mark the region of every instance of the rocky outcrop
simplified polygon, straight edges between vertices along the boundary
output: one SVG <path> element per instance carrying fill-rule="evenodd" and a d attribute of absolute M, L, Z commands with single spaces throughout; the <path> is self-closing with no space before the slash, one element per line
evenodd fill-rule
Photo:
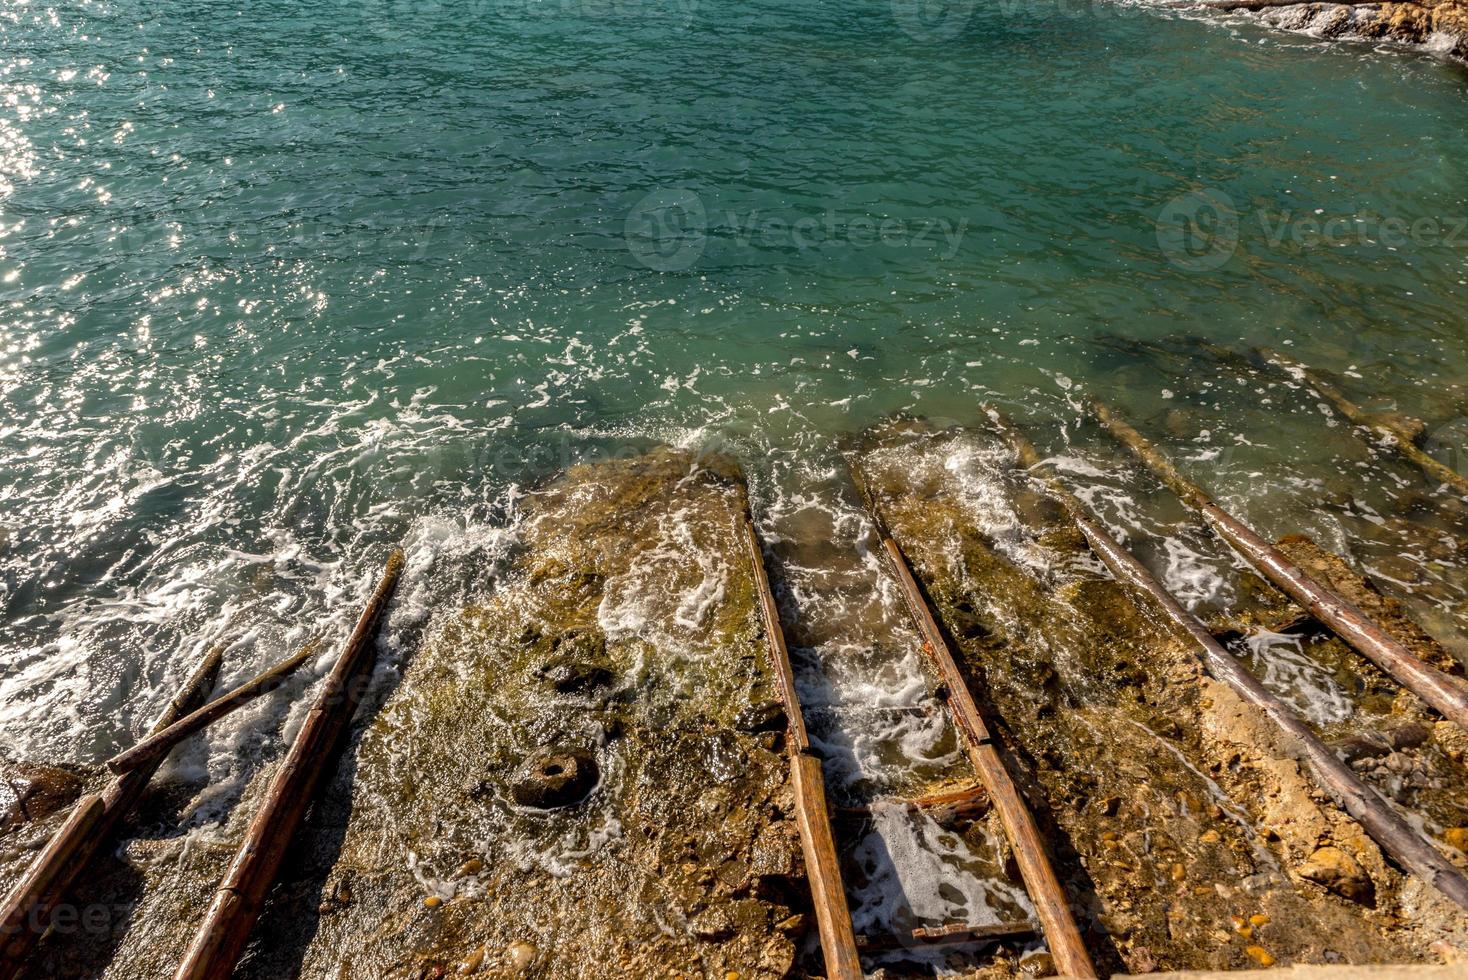
<path fill-rule="evenodd" d="M 525 501 L 516 556 L 490 596 L 470 608 L 442 608 L 383 706 L 359 717 L 360 732 L 300 833 L 237 976 L 249 977 L 624 976 L 785 976 L 804 936 L 807 898 L 773 686 L 766 661 L 752 574 L 737 531 L 746 498 L 733 464 L 663 449 L 642 456 L 573 468 Z M 97 932 L 59 934 L 41 945 L 44 975 L 151 979 L 172 974 L 272 770 L 258 775 L 224 826 L 180 835 L 175 822 L 156 840 L 134 837 L 88 881 L 88 899 L 110 910 Z"/>
<path fill-rule="evenodd" d="M 1236 969 L 1290 962 L 1434 962 L 1431 942 L 1468 940 L 1462 915 L 1448 900 L 1389 864 L 1369 836 L 1318 791 L 1266 719 L 1204 673 L 1182 636 L 1095 565 L 1066 515 L 1015 468 L 1009 449 L 990 433 L 933 429 L 914 422 L 890 424 L 872 432 L 858 458 L 895 534 L 926 582 L 1017 768 L 1051 825 L 1062 876 L 1086 919 L 1102 967 L 1142 973 L 1157 969 Z M 1435 821 L 1446 821 L 1463 800 L 1464 774 L 1438 743 L 1435 728 L 1395 695 L 1394 687 L 1333 638 L 1318 637 L 1309 653 L 1356 675 L 1351 689 L 1364 698 L 1360 723 L 1387 731 L 1387 722 L 1413 729 L 1362 763 L 1370 776 L 1385 758 L 1403 775 L 1372 780 Z M 1260 587 L 1245 612 L 1214 624 L 1219 631 L 1244 628 L 1248 622 L 1299 622 L 1299 611 Z M 1343 738 L 1355 730 L 1345 723 L 1325 735 Z"/>
<path fill-rule="evenodd" d="M 745 712 L 773 698 L 749 566 L 736 535 L 745 493 L 733 466 L 668 450 L 637 458 L 575 468 L 527 501 L 514 566 L 483 604 L 444 612 L 398 687 L 360 741 L 354 767 L 324 811 L 347 814 L 340 830 L 323 825 L 308 842 L 317 869 L 283 889 L 298 898 L 277 902 L 258 934 L 280 937 L 257 948 L 248 975 L 275 977 L 298 965 L 305 976 L 419 977 L 479 971 L 494 976 L 699 975 L 783 976 L 795 958 L 795 940 L 775 927 L 800 911 L 799 851 L 778 731 L 747 732 L 738 723 Z"/>
<path fill-rule="evenodd" d="M 1276 28 L 1328 39 L 1389 41 L 1417 47 L 1468 62 L 1468 5 L 1458 0 L 1427 1 L 1422 3 L 1385 2 L 1377 4 L 1302 3 L 1283 6 L 1263 6 L 1257 11 L 1261 20 Z"/>

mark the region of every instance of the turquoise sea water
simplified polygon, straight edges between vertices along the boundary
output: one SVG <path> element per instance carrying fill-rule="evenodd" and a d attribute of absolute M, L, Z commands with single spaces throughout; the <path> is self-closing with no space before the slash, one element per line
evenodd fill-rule
<path fill-rule="evenodd" d="M 1310 529 L 1367 565 L 1421 549 L 1383 516 L 1421 480 L 1367 448 L 1304 392 L 1228 371 L 1183 337 L 1280 346 L 1434 425 L 1434 450 L 1451 459 L 1468 427 L 1468 72 L 1415 54 L 1306 40 L 1129 5 L 1027 2 L 585 0 L 322 3 L 110 2 L 0 5 L 0 725 L 12 752 L 93 760 L 126 743 L 209 641 L 239 637 L 236 672 L 252 673 L 324 619 L 343 624 L 386 542 L 408 542 L 415 566 L 398 626 L 491 576 L 518 494 L 569 460 L 659 440 L 731 449 L 745 460 L 764 503 L 795 493 L 845 435 L 900 409 L 962 423 L 992 399 L 1035 423 L 1038 442 L 1103 468 L 1118 461 L 1076 427 L 1082 391 L 1110 397 L 1271 534 Z M 1421 558 L 1424 614 L 1447 635 L 1463 627 L 1465 577 L 1453 555 Z M 1118 470 L 1100 500 L 1118 528 L 1163 527 L 1176 516 Z M 273 707 L 245 715 L 196 760 L 220 772 L 273 736 Z M 1199 603 L 1215 599 L 1221 557 L 1157 552 L 1170 580 Z"/>

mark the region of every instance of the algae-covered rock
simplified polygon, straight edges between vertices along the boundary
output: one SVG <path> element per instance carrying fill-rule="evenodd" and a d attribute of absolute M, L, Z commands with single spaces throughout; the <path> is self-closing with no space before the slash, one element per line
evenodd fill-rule
<path fill-rule="evenodd" d="M 799 863 L 783 863 L 768 880 L 748 871 L 767 847 L 798 855 L 786 784 L 787 764 L 737 721 L 773 699 L 750 567 L 737 535 L 745 504 L 743 487 L 729 463 L 666 450 L 633 459 L 575 467 L 525 502 L 514 564 L 485 601 L 463 609 L 442 608 L 396 690 L 373 720 L 303 846 L 313 856 L 284 883 L 259 929 L 246 975 L 413 977 L 449 974 L 467 964 L 487 975 L 584 976 L 773 975 L 794 958 L 794 942 L 774 926 L 797 911 Z M 353 897 L 349 905 L 330 901 L 345 884 Z"/>
<path fill-rule="evenodd" d="M 539 750 L 526 759 L 511 778 L 510 795 L 517 804 L 540 809 L 552 809 L 579 803 L 587 797 L 597 784 L 599 772 L 594 755 L 588 750 L 574 747 L 569 749 L 547 748 Z"/>
<path fill-rule="evenodd" d="M 855 455 L 857 469 L 932 598 L 1019 782 L 1027 785 L 1088 939 L 1102 969 L 1235 969 L 1262 963 L 1253 947 L 1282 962 L 1397 962 L 1421 960 L 1430 941 L 1462 932 L 1460 915 L 1450 902 L 1391 867 L 1358 825 L 1321 795 L 1267 720 L 1203 671 L 1189 644 L 1155 611 L 1110 577 L 1064 527 L 1069 520 L 1016 465 L 1007 444 L 990 432 L 933 429 L 920 422 L 899 421 L 868 432 Z M 1386 760 L 1428 760 L 1429 782 L 1449 784 L 1440 754 L 1411 744 L 1424 732 L 1381 736 Z M 1210 624 L 1241 637 L 1259 621 L 1293 622 L 1299 611 L 1273 597 L 1243 616 Z M 1295 875 L 1327 841 L 1344 856 L 1325 889 Z M 1357 659 L 1336 640 L 1303 639 L 1342 665 Z M 1386 908 L 1411 908 L 1410 930 Z M 1343 723 L 1325 734 L 1342 738 L 1352 731 Z M 1375 911 L 1359 903 L 1374 890 Z M 1410 780 L 1381 783 L 1398 789 Z"/>

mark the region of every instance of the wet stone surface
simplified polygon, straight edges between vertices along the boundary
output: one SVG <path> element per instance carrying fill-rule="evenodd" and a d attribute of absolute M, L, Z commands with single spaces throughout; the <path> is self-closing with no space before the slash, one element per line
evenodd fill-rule
<path fill-rule="evenodd" d="M 774 698 L 748 564 L 736 533 L 745 493 L 730 464 L 662 450 L 636 459 L 576 468 L 526 501 L 514 566 L 481 605 L 441 611 L 399 685 L 360 740 L 354 769 L 337 782 L 308 839 L 313 873 L 296 875 L 300 898 L 276 904 L 262 926 L 287 941 L 254 950 L 248 976 L 276 976 L 296 962 L 307 976 L 422 977 L 477 972 L 495 976 L 785 976 L 802 936 L 774 928 L 806 906 L 784 757 L 741 721 Z"/>
<path fill-rule="evenodd" d="M 869 433 L 856 458 L 895 533 L 935 601 L 1016 775 L 1048 833 L 1074 907 L 1102 970 L 1235 969 L 1290 962 L 1441 962 L 1433 942 L 1465 943 L 1464 917 L 1449 901 L 1391 866 L 1359 825 L 1329 804 L 1275 738 L 1273 727 L 1204 673 L 1182 638 L 1100 569 L 1063 513 L 1015 466 L 1008 446 L 993 432 L 936 431 L 919 422 L 897 422 Z M 1439 725 L 1328 635 L 1305 643 L 1304 652 L 1341 673 L 1352 710 L 1320 734 L 1371 743 L 1358 757 L 1365 769 L 1398 758 L 1398 778 L 1371 781 L 1397 800 L 1425 811 L 1429 828 L 1444 827 L 1468 800 L 1461 768 L 1438 738 Z M 1220 634 L 1297 621 L 1300 612 L 1265 589 L 1248 596 L 1243 613 L 1210 623 Z M 1299 540 L 1284 542 L 1300 561 L 1326 560 Z"/>
<path fill-rule="evenodd" d="M 465 609 L 441 609 L 397 687 L 363 727 L 291 850 L 240 977 L 632 976 L 777 977 L 819 970 L 782 747 L 783 716 L 764 656 L 752 578 L 736 532 L 744 494 L 730 465 L 669 451 L 573 470 L 526 501 L 512 565 L 486 599 Z M 1321 796 L 1262 719 L 1204 674 L 1183 640 L 1099 569 L 1061 510 L 1031 484 L 993 434 L 896 423 L 871 432 L 855 457 L 951 635 L 1007 760 L 1050 842 L 1080 924 L 1101 970 L 1238 969 L 1290 963 L 1440 962 L 1445 948 L 1468 948 L 1463 915 L 1429 888 L 1399 873 L 1358 826 Z M 1297 662 L 1265 682 L 1338 698 L 1344 710 L 1322 714 L 1317 728 L 1371 784 L 1423 817 L 1426 830 L 1468 862 L 1467 740 L 1256 579 L 1240 575 L 1235 609 L 1209 623 L 1256 672 L 1290 654 Z M 171 974 L 272 772 L 263 769 L 220 827 L 179 828 L 193 789 L 165 784 L 145 802 L 124 843 L 89 872 L 88 899 L 105 913 L 96 929 L 47 939 L 39 961 L 43 976 L 149 978 Z M 0 789 L 0 814 L 12 816 L 26 793 L 31 820 L 0 829 L 0 883 L 11 882 L 62 817 L 81 780 L 14 769 Z M 1456 670 L 1453 659 L 1347 565 L 1303 538 L 1280 545 L 1432 661 Z M 971 850 L 995 883 L 1016 881 L 993 814 L 979 809 L 953 821 L 940 815 L 918 827 L 932 846 Z M 894 839 L 891 808 L 878 807 L 858 821 L 839 821 L 854 895 L 893 889 L 867 850 Z M 999 948 L 947 960 L 963 976 L 1044 975 L 1050 962 L 1039 948 Z M 811 617 L 798 617 L 789 633 L 800 654 L 899 662 L 883 643 L 849 647 L 830 641 Z M 848 712 L 858 733 L 878 717 L 819 686 L 805 691 L 820 712 Z M 875 795 L 855 769 L 832 782 L 837 805 Z M 786 545 L 787 563 L 819 568 L 819 533 Z M 893 977 L 924 973 L 901 959 L 868 964 Z M 934 734 L 934 765 L 954 753 L 951 736 Z M 946 792 L 964 787 L 948 778 L 903 791 Z M 935 909 L 959 900 L 937 888 Z"/>
<path fill-rule="evenodd" d="M 0 832 L 41 821 L 74 803 L 83 791 L 84 780 L 81 776 L 68 770 L 22 762 L 0 760 Z"/>

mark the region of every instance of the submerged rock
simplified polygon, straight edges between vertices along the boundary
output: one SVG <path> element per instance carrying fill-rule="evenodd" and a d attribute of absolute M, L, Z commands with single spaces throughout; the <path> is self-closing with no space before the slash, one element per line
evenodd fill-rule
<path fill-rule="evenodd" d="M 580 660 L 564 655 L 553 660 L 540 669 L 539 673 L 556 691 L 564 693 L 579 693 L 610 686 L 615 676 L 607 664 Z"/>
<path fill-rule="evenodd" d="M 8 828 L 38 821 L 68 807 L 79 798 L 83 790 L 83 780 L 79 775 L 67 770 L 35 764 L 0 760 L 0 833 Z"/>
<path fill-rule="evenodd" d="M 551 657 L 538 671 L 559 693 L 582 692 L 611 685 L 616 677 L 606 657 L 606 637 L 598 628 L 574 628 L 554 637 L 551 643 Z"/>

